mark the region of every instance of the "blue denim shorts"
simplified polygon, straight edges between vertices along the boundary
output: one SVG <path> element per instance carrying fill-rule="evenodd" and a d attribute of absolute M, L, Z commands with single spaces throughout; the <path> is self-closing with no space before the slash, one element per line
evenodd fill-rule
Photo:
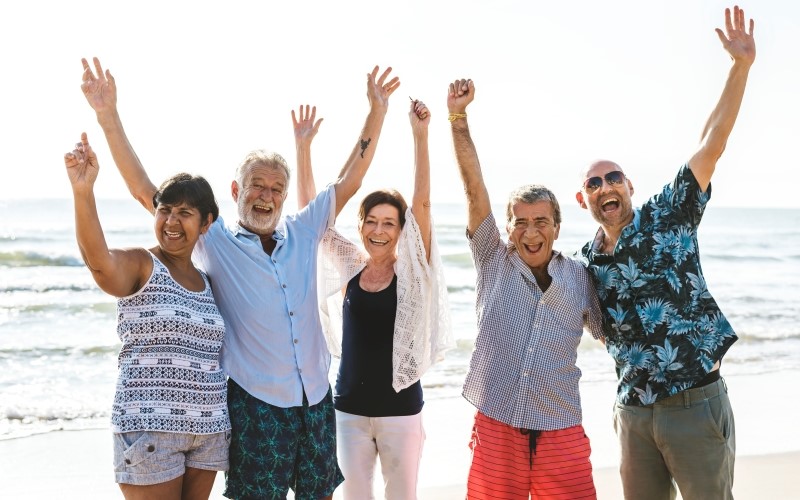
<path fill-rule="evenodd" d="M 163 483 L 184 475 L 187 467 L 206 470 L 225 471 L 229 468 L 228 454 L 231 432 L 227 431 L 208 435 L 146 431 L 134 431 L 113 434 L 114 450 L 114 468 L 117 483 L 136 485 L 150 485 Z"/>

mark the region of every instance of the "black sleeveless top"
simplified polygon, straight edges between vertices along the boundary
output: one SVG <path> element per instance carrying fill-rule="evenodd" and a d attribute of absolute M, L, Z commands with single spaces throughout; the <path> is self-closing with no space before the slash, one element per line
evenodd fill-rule
<path fill-rule="evenodd" d="M 397 303 L 397 275 L 386 289 L 376 292 L 365 292 L 359 285 L 361 272 L 348 282 L 344 299 L 342 353 L 336 385 L 334 405 L 337 410 L 352 414 L 371 417 L 400 416 L 414 415 L 420 412 L 424 403 L 421 385 L 419 381 L 397 393 L 392 386 L 392 354 L 394 327 Z"/>

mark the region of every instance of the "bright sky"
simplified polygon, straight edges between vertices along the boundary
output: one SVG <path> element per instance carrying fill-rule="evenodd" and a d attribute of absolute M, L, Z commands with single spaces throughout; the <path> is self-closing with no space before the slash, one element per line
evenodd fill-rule
<path fill-rule="evenodd" d="M 117 78 L 120 112 L 131 141 L 155 183 L 180 170 L 206 175 L 220 199 L 227 199 L 235 165 L 253 148 L 276 150 L 295 166 L 290 110 L 301 103 L 316 104 L 324 122 L 314 144 L 313 157 L 318 187 L 333 180 L 355 143 L 368 110 L 365 76 L 375 65 L 392 66 L 403 83 L 392 99 L 376 157 L 358 198 L 374 187 L 396 187 L 411 197 L 412 139 L 407 117 L 408 95 L 425 101 L 432 111 L 431 140 L 434 201 L 462 201 L 461 185 L 453 157 L 445 101 L 448 82 L 467 76 L 476 82 L 476 99 L 469 109 L 470 125 L 493 202 L 502 202 L 513 187 L 533 182 L 550 186 L 564 205 L 574 203 L 578 170 L 593 159 L 606 158 L 620 163 L 633 181 L 639 200 L 659 189 L 694 152 L 702 128 L 721 91 L 731 63 L 713 29 L 723 26 L 725 3 L 719 0 L 658 2 L 635 0 L 514 1 L 494 0 L 382 2 L 364 1 L 117 2 L 105 1 L 12 2 L 3 10 L 0 41 L 4 54 L 3 90 L 0 94 L 0 135 L 6 145 L 0 199 L 71 196 L 62 158 L 85 129 L 98 152 L 102 167 L 96 190 L 98 198 L 127 197 L 93 114 L 80 92 L 81 57 L 98 56 Z M 756 22 L 757 55 L 739 118 L 713 180 L 713 203 L 719 206 L 798 207 L 796 142 L 800 136 L 800 67 L 797 63 L 800 1 L 753 0 L 741 6 Z M 293 209 L 296 196 L 292 185 L 287 210 Z"/>

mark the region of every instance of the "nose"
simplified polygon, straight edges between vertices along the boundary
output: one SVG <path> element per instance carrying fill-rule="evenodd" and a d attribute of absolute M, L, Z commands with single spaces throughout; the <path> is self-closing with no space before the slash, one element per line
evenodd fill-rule
<path fill-rule="evenodd" d="M 173 212 L 171 210 L 167 216 L 166 221 L 167 224 L 173 224 L 177 222 L 178 220 L 178 215 Z"/>
<path fill-rule="evenodd" d="M 604 177 L 601 177 L 601 186 L 598 188 L 598 192 L 604 193 L 610 191 L 614 190 L 614 188 L 612 184 L 607 181 Z"/>

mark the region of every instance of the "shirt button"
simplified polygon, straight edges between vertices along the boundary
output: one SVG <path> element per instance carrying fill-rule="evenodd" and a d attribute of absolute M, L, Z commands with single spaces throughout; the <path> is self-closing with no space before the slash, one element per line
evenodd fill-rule
<path fill-rule="evenodd" d="M 148 446 L 147 449 L 148 452 L 152 452 L 156 450 L 155 449 L 154 444 L 153 446 L 152 444 Z"/>
<path fill-rule="evenodd" d="M 527 352 L 531 353 L 532 352 L 532 348 L 529 347 L 527 350 Z"/>
<path fill-rule="evenodd" d="M 299 343 L 299 339 L 294 339 L 294 343 L 297 344 Z"/>
<path fill-rule="evenodd" d="M 293 312 L 290 311 L 289 314 L 291 316 L 293 316 Z"/>
<path fill-rule="evenodd" d="M 298 368 L 298 372 L 301 373 L 302 373 L 302 369 Z"/>
<path fill-rule="evenodd" d="M 524 377 L 528 377 L 529 373 L 528 375 L 528 372 L 524 372 L 523 375 Z"/>
<path fill-rule="evenodd" d="M 282 288 L 286 289 L 285 288 L 288 286 L 286 284 L 282 284 Z"/>
<path fill-rule="evenodd" d="M 272 259 L 273 264 L 274 263 L 277 263 L 277 260 L 276 259 Z"/>

